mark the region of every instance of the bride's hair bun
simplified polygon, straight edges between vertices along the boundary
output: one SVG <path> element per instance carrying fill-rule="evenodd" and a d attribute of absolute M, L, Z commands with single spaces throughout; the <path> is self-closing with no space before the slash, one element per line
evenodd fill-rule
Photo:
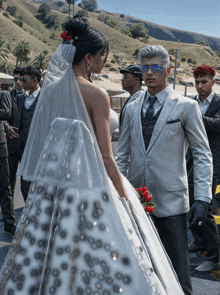
<path fill-rule="evenodd" d="M 62 26 L 63 30 L 67 33 L 68 36 L 72 36 L 72 42 L 70 43 L 76 47 L 76 51 L 75 56 L 72 64 L 76 64 L 81 61 L 84 56 L 88 53 L 92 54 L 93 55 L 97 54 L 100 50 L 106 51 L 106 57 L 107 59 L 108 49 L 108 43 L 104 35 L 99 31 L 91 27 L 88 20 L 78 15 L 77 15 L 65 22 Z M 69 42 L 65 40 L 64 39 L 63 44 L 69 44 Z"/>
<path fill-rule="evenodd" d="M 63 30 L 64 30 L 69 34 L 67 35 L 71 35 L 73 38 L 78 37 L 85 33 L 89 28 L 90 26 L 89 21 L 85 18 L 84 18 L 79 15 L 75 15 L 74 17 L 65 22 L 62 26 Z"/>

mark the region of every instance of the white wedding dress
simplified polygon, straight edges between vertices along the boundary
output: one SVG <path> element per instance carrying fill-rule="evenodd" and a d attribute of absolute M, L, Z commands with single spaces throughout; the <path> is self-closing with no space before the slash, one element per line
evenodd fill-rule
<path fill-rule="evenodd" d="M 52 124 L 51 130 L 36 169 L 36 178 L 42 179 L 32 183 L 30 193 L 4 265 L 1 271 L 0 294 L 11 295 L 41 294 L 76 295 L 91 294 L 99 295 L 122 294 L 126 295 L 165 294 L 183 294 L 150 218 L 145 213 L 134 191 L 125 179 L 126 186 L 137 225 L 129 212 L 125 202 L 119 198 L 112 184 L 109 179 L 109 189 L 101 184 L 103 180 L 98 166 L 90 165 L 90 159 L 95 157 L 93 138 L 83 122 L 67 119 L 56 119 Z M 83 181 L 79 179 L 78 175 L 83 175 Z M 112 121 L 112 125 L 117 123 Z M 96 177 L 91 177 L 95 173 Z"/>
<path fill-rule="evenodd" d="M 171 263 L 165 251 L 151 219 L 143 209 L 136 192 L 127 179 L 123 177 L 124 185 L 129 199 L 132 216 L 124 199 L 120 198 L 106 172 L 100 151 L 82 98 L 72 68 L 72 62 L 75 53 L 73 44 L 59 46 L 57 50 L 52 56 L 34 115 L 24 153 L 20 167 L 20 173 L 26 179 L 32 181 L 30 192 L 7 256 L 0 273 L 0 295 L 109 295 L 117 294 L 128 295 L 151 295 L 155 294 L 170 295 L 184 295 Z M 111 126 L 117 126 L 116 117 L 111 122 Z"/>

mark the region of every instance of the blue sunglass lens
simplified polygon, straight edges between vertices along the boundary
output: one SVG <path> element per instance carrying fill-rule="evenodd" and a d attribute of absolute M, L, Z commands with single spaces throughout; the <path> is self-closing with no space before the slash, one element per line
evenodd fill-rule
<path fill-rule="evenodd" d="M 151 66 L 150 67 L 153 72 L 161 72 L 163 69 L 164 68 L 160 65 L 156 64 Z M 149 68 L 149 66 L 145 65 L 144 64 L 141 68 L 143 73 L 148 72 Z"/>
<path fill-rule="evenodd" d="M 141 68 L 141 69 L 143 73 L 148 72 L 149 68 L 147 65 L 143 65 Z"/>
<path fill-rule="evenodd" d="M 159 65 L 155 64 L 157 65 L 152 65 L 151 67 L 152 71 L 157 72 L 161 72 L 163 68 L 161 67 L 163 66 Z"/>

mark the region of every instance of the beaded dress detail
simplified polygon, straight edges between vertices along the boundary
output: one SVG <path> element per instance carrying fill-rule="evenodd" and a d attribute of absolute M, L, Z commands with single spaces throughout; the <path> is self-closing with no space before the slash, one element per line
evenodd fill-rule
<path fill-rule="evenodd" d="M 127 209 L 126 204 L 119 197 L 109 179 L 109 186 L 105 186 L 98 166 L 90 166 L 90 159 L 95 157 L 93 137 L 83 122 L 69 119 L 56 119 L 52 124 L 51 129 L 37 165 L 36 174 L 37 182 L 33 181 L 30 189 L 29 196 L 8 254 L 0 275 L 0 294 L 15 295 L 37 294 L 80 295 L 88 294 L 99 295 L 122 294 L 126 295 L 161 294 L 183 294 L 175 291 L 179 284 L 174 285 L 172 290 L 162 282 L 149 252 L 137 224 Z M 135 194 L 130 189 L 131 203 L 132 207 L 135 207 L 144 218 L 145 227 L 152 238 L 157 240 L 153 247 L 160 245 L 161 259 L 166 261 L 166 257 L 153 228 L 151 221 L 144 212 Z M 170 272 L 175 282 L 175 276 L 171 270 L 169 263 Z"/>

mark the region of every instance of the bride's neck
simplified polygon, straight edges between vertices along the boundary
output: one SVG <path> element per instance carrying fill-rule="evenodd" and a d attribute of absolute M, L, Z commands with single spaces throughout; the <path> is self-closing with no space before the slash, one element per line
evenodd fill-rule
<path fill-rule="evenodd" d="M 86 67 L 85 67 L 81 65 L 75 64 L 77 65 L 73 65 L 73 71 L 75 75 L 76 78 L 81 78 L 79 77 L 86 79 L 86 81 L 88 77 L 88 73 Z"/>

